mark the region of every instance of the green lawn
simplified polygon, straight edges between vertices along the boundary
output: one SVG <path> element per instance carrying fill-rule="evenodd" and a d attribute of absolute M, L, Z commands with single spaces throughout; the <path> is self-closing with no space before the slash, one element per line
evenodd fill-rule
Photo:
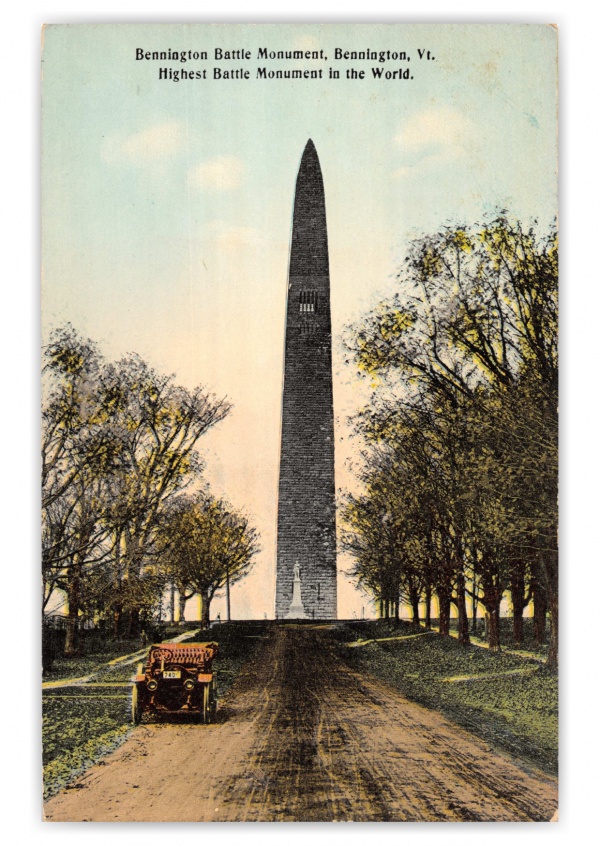
<path fill-rule="evenodd" d="M 129 709 L 129 691 L 122 689 L 88 689 L 71 687 L 44 692 L 42 729 L 44 778 L 44 798 L 51 796 L 103 755 L 117 746 L 130 732 Z"/>
<path fill-rule="evenodd" d="M 536 765 L 550 773 L 557 773 L 558 763 L 558 680 L 556 675 L 548 672 L 537 662 L 503 652 L 495 653 L 477 646 L 463 647 L 454 639 L 431 634 L 405 640 L 390 640 L 354 647 L 347 644 L 359 640 L 410 634 L 410 627 L 391 628 L 383 624 L 351 624 L 340 632 L 340 650 L 342 658 L 362 672 L 367 672 L 387 682 L 412 700 L 437 710 L 490 743 Z"/>
<path fill-rule="evenodd" d="M 57 657 L 53 663 L 52 670 L 44 674 L 43 682 L 63 679 L 84 677 L 93 673 L 102 665 L 120 656 L 135 652 L 141 648 L 140 640 L 128 640 L 114 643 L 110 642 L 100 651 L 91 654 L 73 658 Z"/>

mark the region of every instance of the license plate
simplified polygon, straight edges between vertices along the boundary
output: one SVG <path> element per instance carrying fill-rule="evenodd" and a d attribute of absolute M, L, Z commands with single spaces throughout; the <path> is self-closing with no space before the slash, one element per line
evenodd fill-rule
<path fill-rule="evenodd" d="M 163 676 L 163 678 L 168 679 L 178 679 L 182 676 L 181 675 L 180 671 L 164 671 Z"/>

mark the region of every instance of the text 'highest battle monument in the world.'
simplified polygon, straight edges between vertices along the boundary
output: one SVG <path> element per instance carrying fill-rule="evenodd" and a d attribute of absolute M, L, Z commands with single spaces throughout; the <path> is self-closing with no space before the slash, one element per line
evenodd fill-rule
<path fill-rule="evenodd" d="M 310 139 L 304 150 L 296 183 L 288 284 L 278 513 L 276 611 L 277 618 L 333 619 L 337 617 L 336 572 L 336 536 L 331 332 L 329 266 L 324 190 L 320 164 L 314 144 Z"/>

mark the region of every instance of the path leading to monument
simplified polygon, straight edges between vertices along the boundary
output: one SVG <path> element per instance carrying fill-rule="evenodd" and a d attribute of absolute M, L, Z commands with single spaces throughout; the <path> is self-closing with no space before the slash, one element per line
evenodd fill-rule
<path fill-rule="evenodd" d="M 435 713 L 410 702 L 377 679 L 363 677 L 340 662 L 326 626 L 274 626 L 257 662 L 245 670 L 227 694 L 215 725 L 150 724 L 140 726 L 125 744 L 81 777 L 73 788 L 54 797 L 44 806 L 47 820 L 133 821 L 384 820 L 436 821 L 495 820 L 550 820 L 557 809 L 557 781 L 552 777 L 526 769 Z"/>

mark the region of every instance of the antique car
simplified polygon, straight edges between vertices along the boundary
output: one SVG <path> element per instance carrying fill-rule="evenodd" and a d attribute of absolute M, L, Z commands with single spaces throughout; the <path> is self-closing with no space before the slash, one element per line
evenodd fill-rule
<path fill-rule="evenodd" d="M 131 706 L 132 722 L 137 725 L 144 714 L 163 715 L 197 715 L 206 723 L 213 722 L 216 713 L 217 703 L 216 674 L 212 669 L 212 663 L 218 653 L 218 643 L 210 642 L 183 644 L 154 644 L 150 648 L 146 664 L 140 664 L 133 682 Z"/>

